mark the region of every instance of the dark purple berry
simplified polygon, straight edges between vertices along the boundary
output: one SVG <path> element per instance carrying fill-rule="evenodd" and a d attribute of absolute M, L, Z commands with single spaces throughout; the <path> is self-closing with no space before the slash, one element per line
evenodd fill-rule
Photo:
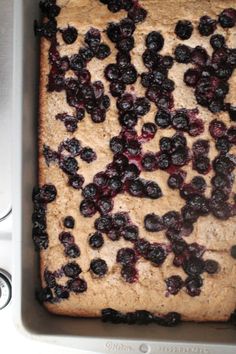
<path fill-rule="evenodd" d="M 209 260 L 211 259 L 207 260 L 206 259 L 204 269 L 207 273 L 212 274 L 214 274 L 218 272 L 219 270 L 219 265 L 217 261 L 213 260 Z"/>
<path fill-rule="evenodd" d="M 95 232 L 95 233 L 91 235 L 89 239 L 89 243 L 90 247 L 94 249 L 98 249 L 102 247 L 104 243 L 104 240 L 102 234 L 99 232 Z"/>
<path fill-rule="evenodd" d="M 209 172 L 210 168 L 210 159 L 206 156 L 197 156 L 193 161 L 193 169 L 197 171 L 198 173 L 203 174 L 207 174 Z"/>
<path fill-rule="evenodd" d="M 77 294 L 80 293 L 85 292 L 87 289 L 87 284 L 85 280 L 78 278 L 74 278 L 76 279 L 73 279 L 68 282 L 68 286 L 70 290 L 71 291 Z"/>
<path fill-rule="evenodd" d="M 117 64 L 109 64 L 105 69 L 104 74 L 105 72 L 105 76 L 108 81 L 117 81 L 120 77 L 120 72 L 119 68 Z"/>
<path fill-rule="evenodd" d="M 108 57 L 111 53 L 111 51 L 108 45 L 104 43 L 101 43 L 99 46 L 97 51 L 96 52 L 96 58 L 100 59 L 101 60 L 102 60 Z"/>
<path fill-rule="evenodd" d="M 129 283 L 133 283 L 137 281 L 138 277 L 138 272 L 136 268 L 134 266 L 130 265 L 126 265 L 122 267 L 121 271 L 121 275 L 124 280 Z"/>
<path fill-rule="evenodd" d="M 36 296 L 39 302 L 41 303 L 45 302 L 49 302 L 53 299 L 53 295 L 52 290 L 48 287 L 44 287 L 46 288 L 42 288 L 41 290 L 36 293 Z"/>
<path fill-rule="evenodd" d="M 95 152 L 92 149 L 88 147 L 84 147 L 81 151 L 81 152 L 80 156 L 82 160 L 88 163 L 92 162 L 92 161 L 96 160 L 97 157 Z"/>
<path fill-rule="evenodd" d="M 127 265 L 131 265 L 135 263 L 137 259 L 137 257 L 134 250 L 130 248 L 121 248 L 117 253 L 116 261 L 122 265 L 124 266 Z"/>
<path fill-rule="evenodd" d="M 110 88 L 110 92 L 113 97 L 119 97 L 124 93 L 126 86 L 123 82 L 119 81 L 113 81 L 112 83 L 111 81 Z"/>
<path fill-rule="evenodd" d="M 135 45 L 134 38 L 132 37 L 127 37 L 129 38 L 124 38 L 117 43 L 117 49 L 122 52 L 127 52 L 131 51 L 134 47 Z"/>
<path fill-rule="evenodd" d="M 64 149 L 70 153 L 72 157 L 75 157 L 79 155 L 81 150 L 81 145 L 80 141 L 75 138 L 71 138 L 73 139 L 67 139 L 61 143 L 59 147 L 59 151 L 62 152 Z"/>
<path fill-rule="evenodd" d="M 137 78 L 137 71 L 134 65 L 130 64 L 123 68 L 122 72 L 121 79 L 123 82 L 123 83 L 128 85 L 133 84 L 136 82 Z"/>
<path fill-rule="evenodd" d="M 191 60 L 191 48 L 185 45 L 178 45 L 175 49 L 174 53 L 175 57 L 175 60 L 180 63 L 189 63 Z"/>
<path fill-rule="evenodd" d="M 111 12 L 115 13 L 120 11 L 122 7 L 122 1 L 120 0 L 109 0 L 108 4 L 108 8 Z"/>
<path fill-rule="evenodd" d="M 146 183 L 145 186 L 144 190 L 145 194 L 146 197 L 152 199 L 157 199 L 161 197 L 162 196 L 162 192 L 159 186 L 156 182 L 155 182 L 150 181 Z"/>
<path fill-rule="evenodd" d="M 72 278 L 76 278 L 82 271 L 80 267 L 77 263 L 73 262 L 69 263 L 67 263 L 63 268 L 64 274 L 68 277 Z"/>
<path fill-rule="evenodd" d="M 187 274 L 191 276 L 197 276 L 204 272 L 204 261 L 200 258 L 198 258 L 193 256 L 184 262 L 183 267 L 183 268 L 186 273 Z"/>
<path fill-rule="evenodd" d="M 111 199 L 104 197 L 102 198 L 100 198 L 97 203 L 98 209 L 101 214 L 108 214 L 113 208 L 113 203 L 112 199 Z"/>
<path fill-rule="evenodd" d="M 153 31 L 149 33 L 146 38 L 146 47 L 151 50 L 158 52 L 159 51 L 163 48 L 164 44 L 164 39 L 161 33 L 156 31 Z"/>
<path fill-rule="evenodd" d="M 118 52 L 116 58 L 117 63 L 121 68 L 126 66 L 130 64 L 131 60 L 131 57 L 129 53 L 125 52 Z"/>
<path fill-rule="evenodd" d="M 210 39 L 210 43 L 213 48 L 214 49 L 218 49 L 222 48 L 225 44 L 225 40 L 224 36 L 219 34 L 214 34 L 216 35 L 212 35 Z"/>
<path fill-rule="evenodd" d="M 196 176 L 192 179 L 191 184 L 196 191 L 200 192 L 204 192 L 206 189 L 207 185 L 205 179 L 201 176 Z"/>
<path fill-rule="evenodd" d="M 184 74 L 184 81 L 186 85 L 191 87 L 195 87 L 200 77 L 200 71 L 196 69 L 189 68 Z"/>
<path fill-rule="evenodd" d="M 51 272 L 47 270 L 45 270 L 44 273 L 44 279 L 46 283 L 49 288 L 54 288 L 56 285 L 56 280 L 55 275 Z"/>
<path fill-rule="evenodd" d="M 92 272 L 96 275 L 100 277 L 103 277 L 108 271 L 108 267 L 106 261 L 102 259 L 98 258 L 93 260 L 92 260 L 90 264 L 90 268 Z"/>
<path fill-rule="evenodd" d="M 79 54 L 81 57 L 85 62 L 89 62 L 94 56 L 95 55 L 93 50 L 92 49 L 88 47 L 83 47 L 85 48 L 80 48 L 79 53 Z"/>
<path fill-rule="evenodd" d="M 108 26 L 106 31 L 107 33 L 108 38 L 114 43 L 117 43 L 121 38 L 121 33 L 119 24 L 114 23 L 110 23 Z"/>
<path fill-rule="evenodd" d="M 236 259 L 236 245 L 233 245 L 230 250 L 230 254 L 232 258 Z"/>
<path fill-rule="evenodd" d="M 219 21 L 220 25 L 224 28 L 229 28 L 234 27 L 234 26 L 236 23 L 236 10 L 232 8 L 228 8 L 224 10 L 223 10 L 219 16 Z"/>
<path fill-rule="evenodd" d="M 68 28 L 62 30 L 61 33 L 62 31 L 62 37 L 65 43 L 67 44 L 71 44 L 75 42 L 78 36 L 78 32 L 76 28 L 71 26 L 66 27 Z"/>
<path fill-rule="evenodd" d="M 167 128 L 171 123 L 171 116 L 169 112 L 163 110 L 159 110 L 156 115 L 155 118 L 155 123 L 161 128 Z"/>
<path fill-rule="evenodd" d="M 73 217 L 72 216 L 68 216 L 65 218 L 63 223 L 66 228 L 74 229 L 72 228 L 74 228 L 75 221 Z"/>
<path fill-rule="evenodd" d="M 175 29 L 175 33 L 180 39 L 185 40 L 189 39 L 191 36 L 193 31 L 193 27 L 191 22 L 187 20 L 179 20 L 176 25 Z"/>
<path fill-rule="evenodd" d="M 139 116 L 143 116 L 147 114 L 149 112 L 150 108 L 150 104 L 148 100 L 144 97 L 140 97 L 136 99 L 134 105 L 134 109 L 135 113 Z"/>
<path fill-rule="evenodd" d="M 147 15 L 147 11 L 142 7 L 135 5 L 129 10 L 128 15 L 128 17 L 136 23 L 143 22 L 145 19 Z"/>
<path fill-rule="evenodd" d="M 160 148 L 161 151 L 164 152 L 171 152 L 172 148 L 172 139 L 168 137 L 162 137 L 159 142 Z"/>
<path fill-rule="evenodd" d="M 216 141 L 216 148 L 219 152 L 226 153 L 228 152 L 230 148 L 230 144 L 229 140 L 226 136 L 224 137 L 225 136 L 218 138 Z"/>
<path fill-rule="evenodd" d="M 186 164 L 188 160 L 188 151 L 186 149 L 179 147 L 181 148 L 177 148 L 171 155 L 171 163 L 175 166 L 182 166 Z"/>
<path fill-rule="evenodd" d="M 201 17 L 199 22 L 198 29 L 199 33 L 203 36 L 208 36 L 212 34 L 215 31 L 216 27 L 216 20 L 211 19 L 209 16 L 204 16 L 202 17 Z"/>
<path fill-rule="evenodd" d="M 138 179 L 131 181 L 128 187 L 128 191 L 132 196 L 139 197 L 143 197 L 145 192 L 144 189 L 144 184 L 142 180 L 141 179 Z"/>
<path fill-rule="evenodd" d="M 101 35 L 99 30 L 95 28 L 91 28 L 86 34 L 84 40 L 87 45 L 88 43 L 88 45 L 92 50 L 97 51 L 101 40 Z"/>
<path fill-rule="evenodd" d="M 95 220 L 95 227 L 98 231 L 107 233 L 108 232 L 112 229 L 112 219 L 110 215 L 104 215 L 106 216 L 101 216 L 101 217 Z"/>
<path fill-rule="evenodd" d="M 50 184 L 46 184 L 41 187 L 35 187 L 32 194 L 32 198 L 34 202 L 44 203 L 48 203 L 52 202 L 56 199 L 57 193 L 56 187 L 54 185 Z"/>
<path fill-rule="evenodd" d="M 189 119 L 187 113 L 186 113 L 183 111 L 179 111 L 173 116 L 172 120 L 172 124 L 175 129 L 180 130 L 187 131 L 189 126 Z"/>
<path fill-rule="evenodd" d="M 162 220 L 163 218 L 163 223 L 166 228 L 179 229 L 182 224 L 181 223 L 181 218 L 179 213 L 175 211 L 170 211 L 164 214 Z"/>
<path fill-rule="evenodd" d="M 65 246 L 66 246 L 70 245 L 74 243 L 74 236 L 69 232 L 62 232 L 61 234 L 60 232 L 59 238 L 60 242 Z"/>
<path fill-rule="evenodd" d="M 137 226 L 133 225 L 129 225 L 125 227 L 124 228 L 121 233 L 125 240 L 133 242 L 137 240 L 139 235 L 139 230 Z"/>
<path fill-rule="evenodd" d="M 66 245 L 65 251 L 65 255 L 71 258 L 76 258 L 80 256 L 80 250 L 78 246 L 74 244 L 70 244 L 72 245 Z"/>
<path fill-rule="evenodd" d="M 188 294 L 193 297 L 195 296 L 199 296 L 201 291 L 200 288 L 202 287 L 203 283 L 203 282 L 200 276 L 189 276 L 185 281 L 185 286 Z"/>
<path fill-rule="evenodd" d="M 70 176 L 68 182 L 69 185 L 75 189 L 79 190 L 81 189 L 84 182 L 84 177 L 82 175 L 76 174 L 77 175 Z"/>
<path fill-rule="evenodd" d="M 182 175 L 177 173 L 173 173 L 173 174 L 169 176 L 168 181 L 168 186 L 172 189 L 178 189 L 182 186 L 184 179 Z"/>
<path fill-rule="evenodd" d="M 147 153 L 143 155 L 141 162 L 143 169 L 147 171 L 153 171 L 157 169 L 157 161 L 156 157 L 154 153 Z"/>
<path fill-rule="evenodd" d="M 180 276 L 177 275 L 173 275 L 165 280 L 168 292 L 173 295 L 175 295 L 180 291 L 183 286 L 183 281 Z"/>
<path fill-rule="evenodd" d="M 91 217 L 95 214 L 97 210 L 96 206 L 94 202 L 90 200 L 83 200 L 80 205 L 80 210 L 81 214 L 85 217 Z"/>
<path fill-rule="evenodd" d="M 151 261 L 155 266 L 159 266 L 164 262 L 167 255 L 166 252 L 162 246 L 158 244 L 153 244 L 149 247 L 147 255 L 147 259 Z"/>
<path fill-rule="evenodd" d="M 145 229 L 150 232 L 158 232 L 164 229 L 163 220 L 157 215 L 153 213 L 152 214 L 148 214 L 145 216 L 144 223 Z"/>
<path fill-rule="evenodd" d="M 157 128 L 155 124 L 153 123 L 147 122 L 146 124 L 145 122 L 142 128 L 142 137 L 145 139 L 152 139 L 155 135 L 157 131 Z"/>

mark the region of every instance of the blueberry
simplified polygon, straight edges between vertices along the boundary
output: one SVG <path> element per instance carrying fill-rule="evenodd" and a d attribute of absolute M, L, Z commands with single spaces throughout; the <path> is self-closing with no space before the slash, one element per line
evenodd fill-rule
<path fill-rule="evenodd" d="M 39 302 L 41 303 L 45 302 L 49 302 L 53 299 L 53 295 L 51 289 L 48 287 L 44 287 L 46 288 L 43 288 L 39 291 L 36 293 L 36 296 Z"/>
<path fill-rule="evenodd" d="M 189 119 L 187 113 L 186 113 L 183 111 L 178 111 L 172 118 L 172 124 L 174 128 L 178 130 L 182 130 L 184 131 L 188 130 L 189 124 Z"/>
<path fill-rule="evenodd" d="M 144 184 L 142 180 L 141 179 L 137 179 L 132 181 L 131 181 L 128 187 L 128 192 L 133 196 L 139 197 L 143 197 L 144 195 Z"/>
<path fill-rule="evenodd" d="M 198 258 L 193 256 L 184 262 L 183 267 L 183 268 L 186 273 L 187 274 L 191 276 L 197 276 L 204 272 L 204 261 L 200 258 Z"/>
<path fill-rule="evenodd" d="M 88 43 L 88 45 L 92 50 L 96 51 L 98 49 L 101 39 L 101 35 L 99 30 L 95 28 L 91 28 L 85 35 L 85 39 L 84 40 L 87 45 Z"/>
<path fill-rule="evenodd" d="M 77 294 L 80 293 L 85 292 L 87 289 L 87 284 L 85 280 L 79 278 L 75 278 L 68 281 L 68 287 L 70 290 L 71 291 Z"/>
<path fill-rule="evenodd" d="M 90 148 L 88 147 L 84 147 L 81 151 L 80 156 L 82 160 L 88 163 L 92 162 L 92 161 L 96 160 L 97 157 L 95 152 Z"/>
<path fill-rule="evenodd" d="M 55 200 L 57 195 L 57 191 L 55 186 L 51 184 L 46 184 L 41 187 L 42 188 L 36 187 L 35 187 L 33 191 L 32 198 L 34 202 L 45 203 L 49 203 Z"/>
<path fill-rule="evenodd" d="M 134 5 L 128 12 L 128 17 L 136 23 L 143 22 L 145 19 L 147 15 L 147 11 L 142 7 Z"/>
<path fill-rule="evenodd" d="M 76 278 L 82 271 L 80 267 L 77 263 L 73 262 L 69 263 L 67 263 L 63 268 L 63 270 L 66 276 L 72 278 Z"/>
<path fill-rule="evenodd" d="M 113 226 L 113 228 L 119 230 L 126 226 L 127 224 L 128 219 L 126 214 L 124 213 L 115 213 L 113 216 L 112 220 Z"/>
<path fill-rule="evenodd" d="M 180 276 L 177 275 L 173 275 L 165 280 L 168 292 L 173 295 L 175 295 L 180 291 L 183 286 L 183 281 Z"/>
<path fill-rule="evenodd" d="M 131 60 L 131 57 L 129 53 L 125 52 L 118 52 L 116 58 L 117 64 L 118 64 L 120 68 L 124 67 L 130 64 Z"/>
<path fill-rule="evenodd" d="M 90 268 L 92 272 L 96 275 L 100 277 L 103 277 L 107 272 L 108 271 L 108 267 L 106 261 L 102 259 L 98 258 L 93 260 L 92 260 L 90 264 Z"/>
<path fill-rule="evenodd" d="M 100 59 L 101 60 L 102 60 L 108 57 L 111 53 L 111 51 L 108 45 L 104 43 L 101 43 L 99 46 L 97 51 L 96 52 L 96 58 Z"/>
<path fill-rule="evenodd" d="M 216 148 L 219 152 L 226 153 L 229 151 L 230 147 L 230 143 L 227 137 L 219 137 L 216 141 Z"/>
<path fill-rule="evenodd" d="M 71 44 L 75 42 L 78 36 L 78 32 L 76 28 L 71 26 L 66 27 L 68 28 L 62 30 L 61 33 L 62 31 L 62 37 L 65 43 L 67 44 Z"/>
<path fill-rule="evenodd" d="M 167 128 L 171 123 L 171 116 L 169 112 L 163 110 L 159 110 L 156 115 L 155 118 L 155 123 L 161 128 Z"/>
<path fill-rule="evenodd" d="M 202 18 L 201 16 L 198 27 L 199 33 L 203 36 L 208 36 L 212 34 L 215 31 L 216 27 L 216 21 L 212 19 L 208 16 L 203 16 Z"/>
<path fill-rule="evenodd" d="M 69 232 L 62 232 L 61 234 L 60 232 L 59 238 L 60 242 L 65 246 L 70 245 L 74 243 L 74 236 Z"/>
<path fill-rule="evenodd" d="M 133 242 L 137 240 L 139 235 L 139 230 L 137 226 L 133 225 L 129 225 L 125 227 L 124 227 L 123 231 L 121 232 L 123 233 L 121 233 L 125 240 Z"/>
<path fill-rule="evenodd" d="M 126 86 L 123 82 L 119 81 L 114 81 L 110 83 L 110 92 L 113 97 L 119 97 L 124 93 Z"/>
<path fill-rule="evenodd" d="M 80 210 L 81 214 L 85 217 L 91 217 L 96 213 L 97 209 L 95 203 L 91 200 L 83 200 L 80 205 Z"/>
<path fill-rule="evenodd" d="M 204 192 L 206 188 L 206 183 L 205 179 L 201 176 L 196 176 L 192 179 L 191 183 L 194 189 L 195 189 L 199 192 Z"/>
<path fill-rule="evenodd" d="M 106 233 L 112 229 L 112 219 L 110 215 L 104 215 L 106 216 L 101 216 L 101 217 L 95 220 L 95 228 L 97 231 L 104 232 Z"/>
<path fill-rule="evenodd" d="M 218 272 L 219 270 L 219 265 L 217 261 L 213 260 L 206 260 L 205 263 L 204 269 L 207 273 L 212 274 L 214 274 Z"/>
<path fill-rule="evenodd" d="M 230 250 L 230 254 L 232 258 L 236 259 L 236 245 L 233 245 Z"/>
<path fill-rule="evenodd" d="M 113 203 L 112 199 L 111 199 L 104 197 L 102 198 L 100 198 L 97 203 L 98 209 L 101 214 L 108 214 L 113 208 Z"/>
<path fill-rule="evenodd" d="M 131 265 L 135 263 L 137 259 L 136 255 L 134 250 L 130 248 L 121 248 L 117 253 L 116 261 L 122 265 Z"/>
<path fill-rule="evenodd" d="M 147 231 L 152 232 L 158 232 L 164 229 L 163 220 L 157 215 L 153 213 L 151 214 L 147 214 L 144 219 L 144 226 Z"/>
<path fill-rule="evenodd" d="M 191 48 L 185 45 L 178 45 L 176 48 L 174 53 L 175 59 L 178 63 L 185 63 L 185 64 L 190 62 L 191 60 Z"/>
<path fill-rule="evenodd" d="M 134 47 L 135 45 L 134 38 L 132 37 L 127 37 L 129 38 L 124 38 L 117 43 L 117 49 L 122 52 L 127 52 L 131 51 Z"/>
<path fill-rule="evenodd" d="M 190 276 L 185 280 L 185 284 L 187 292 L 190 296 L 199 296 L 201 291 L 200 289 L 203 284 L 202 280 L 200 276 Z"/>
<path fill-rule="evenodd" d="M 70 57 L 70 68 L 75 71 L 78 71 L 84 68 L 84 62 L 82 58 L 79 54 L 75 54 Z"/>
<path fill-rule="evenodd" d="M 74 228 L 75 221 L 73 217 L 72 216 L 68 216 L 65 218 L 63 223 L 66 228 L 74 229 L 72 228 Z"/>
<path fill-rule="evenodd" d="M 171 163 L 175 166 L 182 166 L 186 164 L 188 159 L 188 151 L 186 149 L 182 148 L 177 148 L 171 155 Z"/>
<path fill-rule="evenodd" d="M 147 259 L 151 261 L 155 266 L 159 266 L 164 262 L 166 257 L 166 253 L 162 246 L 157 244 L 151 244 L 148 250 Z"/>
<path fill-rule="evenodd" d="M 162 192 L 159 186 L 156 182 L 155 182 L 150 181 L 145 184 L 145 196 L 148 198 L 153 199 L 157 199 L 161 197 L 162 196 Z"/>
<path fill-rule="evenodd" d="M 189 39 L 191 36 L 193 31 L 193 27 L 191 22 L 187 20 L 179 20 L 176 25 L 175 29 L 175 33 L 180 39 L 185 40 Z"/>
<path fill-rule="evenodd" d="M 111 12 L 115 13 L 120 11 L 122 7 L 122 1 L 120 0 L 109 0 L 108 4 L 108 8 Z"/>
<path fill-rule="evenodd" d="M 79 169 L 77 160 L 73 157 L 69 157 L 71 156 L 67 157 L 63 157 L 60 162 L 60 167 L 66 174 L 71 175 L 75 175 L 78 169 Z"/>
<path fill-rule="evenodd" d="M 104 74 L 105 72 L 105 76 L 108 81 L 117 81 L 120 77 L 120 72 L 119 68 L 117 64 L 109 64 L 105 69 Z"/>
<path fill-rule="evenodd" d="M 142 166 L 145 171 L 153 171 L 157 169 L 157 161 L 156 157 L 154 153 L 147 153 L 143 155 L 141 162 Z"/>
<path fill-rule="evenodd" d="M 87 62 L 91 61 L 94 56 L 95 55 L 93 50 L 91 48 L 87 47 L 82 47 L 84 48 L 80 48 L 79 53 L 79 54 L 84 61 Z"/>
<path fill-rule="evenodd" d="M 74 244 L 70 244 L 72 245 L 66 245 L 65 251 L 65 255 L 71 258 L 76 258 L 80 256 L 80 250 L 78 246 Z"/>
<path fill-rule="evenodd" d="M 181 225 L 181 218 L 179 213 L 175 211 L 169 211 L 163 215 L 163 223 L 166 228 L 168 228 L 179 229 L 179 228 Z"/>
<path fill-rule="evenodd" d="M 153 31 L 149 33 L 146 38 L 146 45 L 148 49 L 156 51 L 159 51 L 163 48 L 164 44 L 164 39 L 161 33 L 156 31 Z"/>
<path fill-rule="evenodd" d="M 228 8 L 224 10 L 223 10 L 219 16 L 219 21 L 220 25 L 224 28 L 229 28 L 233 27 L 236 23 L 236 10 L 232 8 Z"/>
<path fill-rule="evenodd" d="M 45 270 L 44 273 L 44 279 L 46 283 L 49 288 L 54 288 L 56 286 L 56 282 L 55 275 L 51 272 L 47 270 Z"/>
<path fill-rule="evenodd" d="M 96 232 L 90 236 L 89 240 L 89 244 L 91 248 L 96 249 L 100 249 L 103 245 L 104 244 L 104 240 L 102 234 L 100 232 Z"/>
<path fill-rule="evenodd" d="M 138 98 L 137 98 L 134 104 L 134 109 L 137 115 L 139 116 L 143 116 L 147 114 L 149 112 L 150 108 L 150 104 L 148 100 L 144 97 L 140 97 Z"/>
<path fill-rule="evenodd" d="M 138 277 L 138 272 L 136 268 L 134 266 L 130 265 L 126 265 L 122 267 L 121 271 L 121 275 L 124 280 L 129 283 L 133 283 L 137 281 Z"/>
<path fill-rule="evenodd" d="M 80 153 L 81 149 L 81 145 L 80 141 L 75 138 L 71 138 L 73 139 L 67 139 L 61 143 L 59 148 L 60 152 L 64 149 L 70 153 L 72 157 L 78 156 Z"/>
<path fill-rule="evenodd" d="M 108 26 L 106 31 L 107 33 L 108 38 L 114 43 L 116 43 L 120 40 L 121 36 L 120 26 L 118 24 L 114 23 L 110 23 Z"/>
<path fill-rule="evenodd" d="M 184 180 L 182 176 L 180 174 L 174 173 L 170 175 L 168 179 L 168 186 L 172 189 L 179 189 L 181 187 Z"/>
<path fill-rule="evenodd" d="M 155 135 L 157 131 L 157 128 L 155 124 L 150 122 L 147 122 L 146 124 L 145 122 L 142 128 L 142 137 L 145 139 L 152 139 Z"/>
<path fill-rule="evenodd" d="M 123 82 L 123 83 L 128 85 L 133 84 L 136 82 L 137 78 L 137 71 L 134 65 L 130 64 L 123 68 L 122 72 L 121 79 Z"/>
<path fill-rule="evenodd" d="M 81 189 L 84 182 L 84 177 L 82 175 L 76 174 L 77 175 L 70 176 L 68 182 L 69 185 L 75 189 L 79 190 Z"/>
<path fill-rule="evenodd" d="M 222 48 L 225 44 L 225 39 L 223 35 L 217 34 L 216 35 L 212 35 L 210 39 L 210 43 L 213 48 L 214 49 L 218 49 Z"/>

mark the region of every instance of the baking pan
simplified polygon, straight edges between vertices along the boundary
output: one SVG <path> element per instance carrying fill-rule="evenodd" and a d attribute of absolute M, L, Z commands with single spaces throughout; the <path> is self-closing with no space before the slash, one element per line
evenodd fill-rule
<path fill-rule="evenodd" d="M 14 89 L 13 96 L 13 130 L 14 134 L 13 141 L 13 194 L 14 240 L 14 266 L 13 283 L 14 317 L 17 327 L 25 334 L 35 339 L 50 342 L 69 347 L 103 353 L 167 353 L 231 354 L 236 353 L 236 328 L 226 323 L 184 323 L 174 328 L 165 328 L 152 324 L 147 326 L 106 324 L 97 319 L 90 319 L 59 317 L 48 313 L 35 299 L 35 289 L 38 285 L 38 261 L 34 249 L 31 237 L 31 217 L 32 209 L 31 194 L 33 186 L 37 184 L 37 119 L 39 62 L 38 49 L 38 40 L 34 37 L 33 28 L 33 20 L 39 16 L 38 0 L 14 0 L 14 50 L 13 57 L 14 61 L 13 80 Z"/>

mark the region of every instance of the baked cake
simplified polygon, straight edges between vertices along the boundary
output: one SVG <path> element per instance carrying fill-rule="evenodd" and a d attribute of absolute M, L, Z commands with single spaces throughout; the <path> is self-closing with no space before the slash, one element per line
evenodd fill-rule
<path fill-rule="evenodd" d="M 236 19 L 235 0 L 139 0 L 46 0 L 39 3 L 44 16 L 42 24 L 35 23 L 35 31 L 41 38 L 40 76 L 39 157 L 39 187 L 34 189 L 33 238 L 36 248 L 40 252 L 42 289 L 37 296 L 51 313 L 70 316 L 101 317 L 106 321 L 130 323 L 148 323 L 153 321 L 165 325 L 175 325 L 179 320 L 206 321 L 227 321 L 236 308 L 236 185 L 234 181 L 236 129 Z"/>

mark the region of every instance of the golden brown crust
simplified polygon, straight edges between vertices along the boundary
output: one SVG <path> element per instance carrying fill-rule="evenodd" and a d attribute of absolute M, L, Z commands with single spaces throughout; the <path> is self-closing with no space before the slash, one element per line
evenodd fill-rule
<path fill-rule="evenodd" d="M 229 250 L 236 240 L 235 217 L 224 223 L 211 216 L 199 219 L 190 237 L 185 239 L 188 243 L 197 242 L 208 247 L 204 257 L 217 260 L 222 268 L 217 275 L 203 274 L 204 284 L 200 297 L 190 297 L 183 289 L 175 296 L 171 295 L 167 297 L 164 279 L 171 275 L 187 276 L 182 269 L 172 267 L 173 255 L 169 256 L 161 268 L 155 268 L 143 259 L 138 261 L 139 281 L 133 284 L 124 283 L 120 275 L 120 266 L 115 262 L 118 248 L 130 246 L 129 242 L 122 240 L 114 242 L 105 237 L 105 244 L 100 250 L 95 251 L 88 247 L 88 235 L 94 231 L 93 223 L 96 217 L 84 219 L 79 212 L 79 205 L 82 199 L 81 193 L 67 187 L 67 176 L 55 165 L 47 166 L 42 155 L 43 143 L 56 150 L 61 141 L 72 136 L 80 140 L 83 146 L 91 146 L 96 152 L 99 158 L 89 165 L 79 159 L 80 172 L 85 178 L 85 183 L 91 182 L 94 174 L 103 170 L 113 157 L 108 145 L 111 137 L 118 134 L 120 129 L 117 119 L 117 113 L 114 98 L 108 112 L 106 121 L 98 125 L 93 124 L 87 114 L 74 134 L 66 132 L 63 123 L 55 120 L 55 114 L 64 112 L 73 113 L 73 109 L 66 104 L 65 93 L 48 93 L 46 89 L 47 77 L 49 71 L 48 56 L 49 42 L 45 39 L 41 39 L 40 72 L 39 156 L 39 184 L 52 183 L 56 186 L 58 193 L 56 201 L 48 205 L 47 220 L 49 239 L 49 248 L 41 253 L 41 279 L 44 286 L 43 272 L 46 268 L 53 272 L 69 261 L 63 254 L 63 246 L 59 243 L 58 236 L 64 229 L 62 221 L 65 216 L 72 215 L 77 222 L 72 232 L 82 252 L 78 262 L 83 270 L 82 276 L 87 282 L 89 290 L 79 295 L 71 294 L 69 299 L 56 304 L 45 304 L 50 312 L 61 315 L 95 317 L 100 316 L 101 309 L 111 307 L 124 312 L 145 309 L 154 313 L 180 312 L 184 320 L 205 321 L 226 321 L 236 306 L 236 260 L 230 257 Z M 182 42 L 177 40 L 173 32 L 175 23 L 180 19 L 191 19 L 195 29 L 193 36 L 183 43 L 191 46 L 202 45 L 210 51 L 209 38 L 202 37 L 197 33 L 196 26 L 199 17 L 206 14 L 215 18 L 225 8 L 235 5 L 235 0 L 200 0 L 171 0 L 167 1 L 157 0 L 139 1 L 148 11 L 147 21 L 137 26 L 135 34 L 136 47 L 132 52 L 132 59 L 139 72 L 146 71 L 142 63 L 141 55 L 144 50 L 144 35 L 154 29 L 159 30 L 163 33 L 166 42 L 162 53 L 171 55 L 176 44 Z M 59 0 L 58 4 L 63 7 L 58 20 L 59 27 L 65 27 L 69 24 L 78 28 L 79 37 L 73 45 L 66 46 L 59 36 L 59 50 L 62 55 L 69 55 L 78 51 L 87 30 L 92 26 L 103 30 L 106 23 L 124 18 L 124 12 L 113 14 L 97 0 Z M 166 184 L 167 174 L 161 171 L 154 171 L 151 178 L 158 182 L 165 196 L 158 200 L 142 200 L 125 194 L 116 196 L 114 211 L 128 211 L 133 222 L 139 226 L 141 235 L 151 242 L 167 242 L 163 232 L 151 234 L 144 229 L 142 220 L 146 214 L 155 211 L 159 216 L 172 209 L 180 210 L 183 204 L 177 193 L 168 189 Z M 192 108 L 196 107 L 196 102 L 192 91 L 183 84 L 182 79 L 186 65 L 175 64 L 169 76 L 175 80 L 177 88 L 174 94 L 177 108 L 183 107 Z M 93 81 L 102 79 L 108 94 L 108 84 L 103 77 L 103 70 L 108 63 L 114 62 L 115 48 L 103 32 L 102 38 L 112 49 L 112 55 L 103 61 L 93 61 L 88 65 Z M 102 279 L 94 279 L 88 270 L 91 259 L 98 256 L 106 260 L 109 268 L 108 274 Z M 214 143 L 208 133 L 208 125 L 213 116 L 206 108 L 198 107 L 205 124 L 204 136 L 210 140 L 210 154 L 211 160 L 216 154 Z M 155 138 L 144 146 L 144 151 L 157 151 L 159 141 L 162 136 L 173 136 L 174 129 L 159 131 Z M 153 104 L 151 110 L 138 124 L 138 132 L 144 122 L 153 121 L 156 108 Z M 232 102 L 236 97 L 236 82 L 234 74 L 230 80 L 231 85 L 228 100 Z M 227 30 L 227 41 L 232 47 L 235 40 L 235 30 Z M 144 95 L 144 90 L 139 83 L 135 83 L 135 90 L 138 95 Z M 230 125 L 227 113 L 220 113 L 218 118 Z M 211 172 L 206 177 L 208 194 L 210 190 Z M 189 181 L 194 173 L 190 167 L 186 167 Z M 150 179 L 150 173 L 142 172 L 141 177 Z M 188 143 L 190 147 L 195 139 L 188 136 Z M 223 29 L 219 27 L 216 33 L 222 33 Z M 64 283 L 63 277 L 59 282 Z"/>

